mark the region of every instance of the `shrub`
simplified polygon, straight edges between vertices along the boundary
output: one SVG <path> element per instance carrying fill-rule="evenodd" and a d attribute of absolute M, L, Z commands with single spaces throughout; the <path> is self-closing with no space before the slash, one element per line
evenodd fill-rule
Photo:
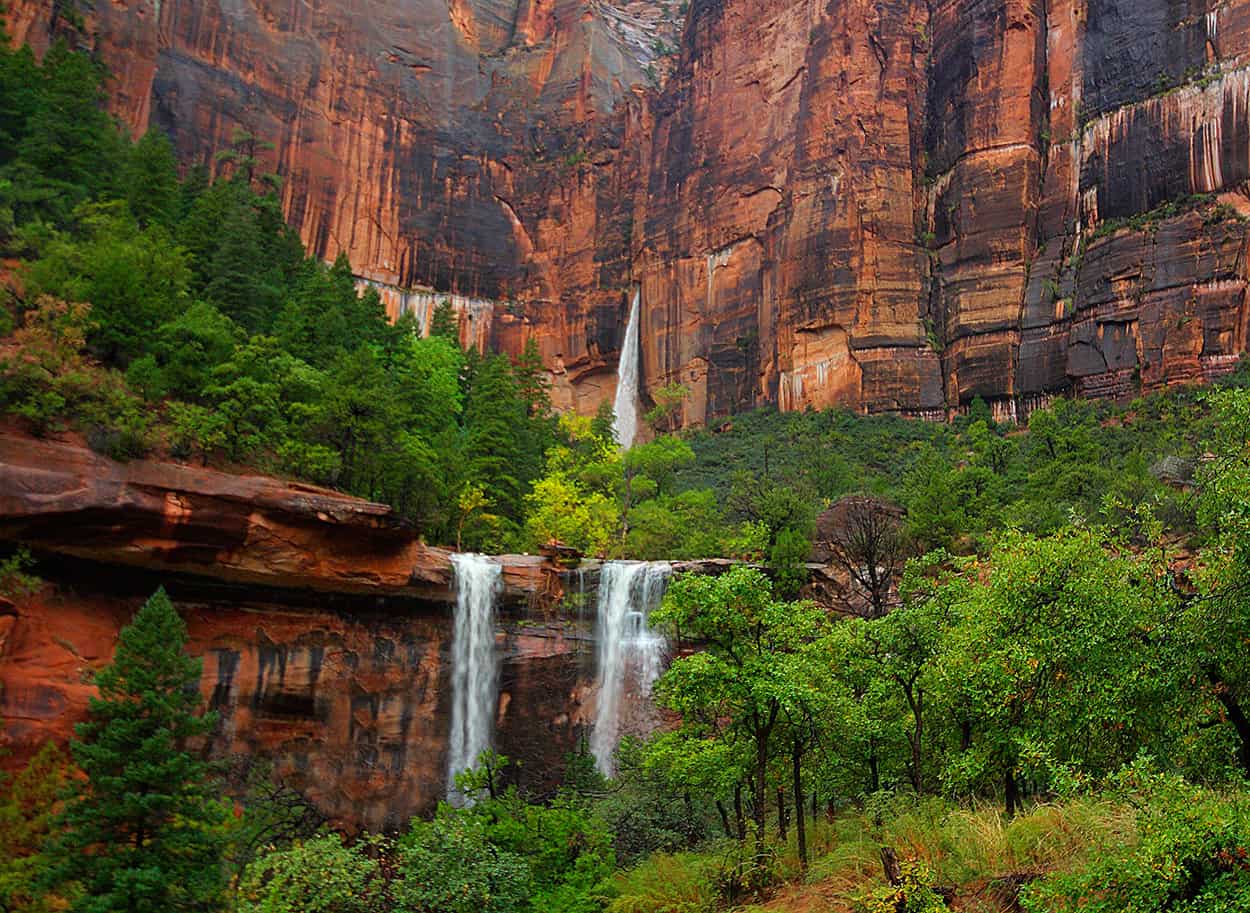
<path fill-rule="evenodd" d="M 1250 803 L 1245 796 L 1226 796 L 1202 790 L 1170 777 L 1147 777 L 1143 790 L 1130 798 L 1138 807 L 1139 844 L 1107 850 L 1071 873 L 1053 875 L 1026 888 L 1021 897 L 1026 913 L 1121 913 L 1126 910 L 1135 913 L 1214 913 L 1250 909 Z M 1136 769 L 1129 775 L 1138 778 Z"/>
<path fill-rule="evenodd" d="M 531 880 L 529 865 L 519 855 L 498 849 L 490 844 L 479 824 L 465 816 L 443 815 L 428 823 L 417 823 L 403 841 L 400 853 L 400 873 L 394 884 L 395 913 L 513 913 L 527 909 Z"/>
<path fill-rule="evenodd" d="M 704 913 L 714 907 L 716 896 L 713 881 L 714 861 L 706 856 L 692 853 L 661 854 L 651 856 L 634 868 L 617 873 L 611 880 L 610 887 L 617 896 L 607 905 L 607 913 Z"/>
<path fill-rule="evenodd" d="M 380 864 L 370 853 L 381 848 L 380 837 L 348 846 L 339 835 L 327 834 L 294 844 L 289 848 L 270 852 L 247 866 L 240 880 L 237 909 L 241 913 L 381 913 L 385 908 L 385 885 Z"/>

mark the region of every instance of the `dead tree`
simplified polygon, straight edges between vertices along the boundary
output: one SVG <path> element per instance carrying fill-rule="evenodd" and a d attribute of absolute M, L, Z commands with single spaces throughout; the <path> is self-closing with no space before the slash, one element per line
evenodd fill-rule
<path fill-rule="evenodd" d="M 866 495 L 847 495 L 819 516 L 817 523 L 816 549 L 819 556 L 848 575 L 854 588 L 859 591 L 861 605 L 855 605 L 855 600 L 848 600 L 847 611 L 871 618 L 881 618 L 894 607 L 894 588 L 896 579 L 909 554 L 910 544 L 905 525 L 903 509 L 882 499 Z"/>

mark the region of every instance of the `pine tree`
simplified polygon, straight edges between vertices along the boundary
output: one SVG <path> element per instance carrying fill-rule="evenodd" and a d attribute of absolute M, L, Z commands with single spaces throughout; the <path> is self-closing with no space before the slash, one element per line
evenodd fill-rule
<path fill-rule="evenodd" d="M 551 411 L 551 401 L 549 391 L 550 383 L 535 337 L 530 337 L 526 342 L 514 368 L 514 372 L 518 393 L 527 405 L 528 414 L 532 417 L 547 417 Z"/>
<path fill-rule="evenodd" d="M 515 517 L 519 515 L 522 483 L 518 471 L 522 455 L 521 438 L 525 421 L 524 406 L 518 395 L 508 359 L 500 354 L 483 357 L 473 377 L 465 413 L 466 455 L 468 459 L 469 477 L 482 485 L 488 498 L 504 515 Z"/>
<path fill-rule="evenodd" d="M 162 588 L 149 599 L 121 634 L 113 662 L 95 677 L 100 696 L 91 700 L 88 721 L 78 725 L 70 751 L 86 777 L 58 820 L 61 833 L 50 848 L 50 880 L 72 898 L 73 913 L 165 913 L 218 908 L 222 892 L 220 840 L 224 811 L 214 800 L 210 765 L 187 751 L 187 739 L 208 733 L 214 722 L 211 716 L 198 716 L 200 662 L 185 655 L 186 627 Z"/>
<path fill-rule="evenodd" d="M 449 299 L 443 297 L 436 305 L 432 315 L 428 335 L 446 338 L 460 346 L 459 321 L 458 316 L 453 309 Z"/>
<path fill-rule="evenodd" d="M 205 294 L 224 313 L 252 333 L 266 331 L 278 312 L 282 291 L 281 284 L 265 254 L 266 240 L 255 209 L 246 188 L 234 187 L 233 197 L 224 212 L 219 231 L 219 244 L 213 252 Z"/>
<path fill-rule="evenodd" d="M 19 163 L 32 170 L 14 177 L 33 185 L 26 188 L 29 203 L 42 203 L 59 220 L 66 219 L 74 206 L 110 188 L 117 179 L 118 168 L 125 153 L 124 141 L 104 109 L 103 67 L 87 55 L 70 49 L 63 41 L 57 41 L 45 55 L 41 70 L 42 94 L 26 125 L 27 131 L 19 147 Z"/>
<path fill-rule="evenodd" d="M 171 228 L 178 215 L 180 193 L 174 149 L 168 138 L 160 130 L 150 129 L 129 151 L 124 183 L 131 212 L 142 226 L 159 225 Z"/>

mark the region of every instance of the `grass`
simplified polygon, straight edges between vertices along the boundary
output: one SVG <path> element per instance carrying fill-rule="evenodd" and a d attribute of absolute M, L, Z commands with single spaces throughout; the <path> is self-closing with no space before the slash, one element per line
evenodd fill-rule
<path fill-rule="evenodd" d="M 734 908 L 740 913 L 862 913 L 869 892 L 885 885 L 879 848 L 891 846 L 902 862 L 922 862 L 933 875 L 933 885 L 954 890 L 952 909 L 977 913 L 995 913 L 1012 908 L 1017 885 L 1048 874 L 1076 869 L 1108 849 L 1137 843 L 1135 815 L 1130 807 L 1107 800 L 1079 799 L 1053 804 L 1041 804 L 1010 820 L 998 808 L 985 805 L 959 807 L 935 798 L 895 807 L 877 826 L 867 811 L 848 811 L 829 821 L 823 817 L 809 825 L 809 850 L 812 861 L 806 874 L 799 867 L 793 828 L 785 845 L 774 844 L 774 868 L 780 883 L 766 902 Z M 715 882 L 727 852 L 721 846 L 698 852 L 656 855 L 614 878 L 619 895 L 608 908 L 609 913 L 705 913 L 726 908 L 717 901 Z"/>

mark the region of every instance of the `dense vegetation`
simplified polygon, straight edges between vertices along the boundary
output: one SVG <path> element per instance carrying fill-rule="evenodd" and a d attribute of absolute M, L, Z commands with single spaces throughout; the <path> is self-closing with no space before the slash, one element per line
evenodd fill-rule
<path fill-rule="evenodd" d="M 429 328 L 385 320 L 376 293 L 358 291 L 348 263 L 311 260 L 281 219 L 275 178 L 263 171 L 263 141 L 240 133 L 210 182 L 204 169 L 179 177 L 168 140 L 153 132 L 132 143 L 102 111 L 103 75 L 92 58 L 59 43 L 39 62 L 26 50 L 0 49 L 0 242 L 9 261 L 0 365 L 0 406 L 32 434 L 81 433 L 94 448 L 123 460 L 146 454 L 287 473 L 388 502 L 437 540 L 472 548 L 533 547 L 555 538 L 588 552 L 663 558 L 733 555 L 763 558 L 766 567 L 676 579 L 653 620 L 683 650 L 657 685 L 656 698 L 682 722 L 646 742 L 621 745 L 615 779 L 605 782 L 582 751 L 571 756 L 558 795 L 523 795 L 508 783 L 508 759 L 488 753 L 458 784 L 473 805 L 442 808 L 398 834 L 345 836 L 330 830 L 272 770 L 230 779 L 199 750 L 216 721 L 204 711 L 178 608 L 157 591 L 126 628 L 68 753 L 47 746 L 0 793 L 0 910 L 483 913 L 692 913 L 770 901 L 771 908 L 911 912 L 947 910 L 1206 912 L 1250 910 L 1250 397 L 1243 372 L 1216 390 L 1163 393 L 1120 407 L 1059 400 L 1018 428 L 996 424 L 982 403 L 950 426 L 831 412 L 743 415 L 716 432 L 673 433 L 685 390 L 665 388 L 647 418 L 657 436 L 622 456 L 611 437 L 611 416 L 554 416 L 533 347 L 516 360 L 461 348 L 451 308 L 440 306 Z M 19 602 L 40 587 L 29 555 L 19 550 L 0 563 L 0 594 Z M 829 570 L 829 589 L 812 591 L 803 565 L 814 545 Z"/>

